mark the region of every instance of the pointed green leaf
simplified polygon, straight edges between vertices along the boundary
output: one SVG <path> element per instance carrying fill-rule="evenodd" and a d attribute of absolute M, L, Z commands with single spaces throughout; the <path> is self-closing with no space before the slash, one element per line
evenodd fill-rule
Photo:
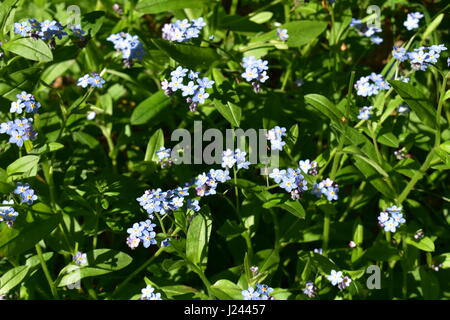
<path fill-rule="evenodd" d="M 21 38 L 16 40 L 10 41 L 2 45 L 3 49 L 11 52 L 30 60 L 42 62 L 47 62 L 53 60 L 53 55 L 51 50 L 48 46 L 44 41 L 39 39 L 37 40 L 29 38 Z"/>

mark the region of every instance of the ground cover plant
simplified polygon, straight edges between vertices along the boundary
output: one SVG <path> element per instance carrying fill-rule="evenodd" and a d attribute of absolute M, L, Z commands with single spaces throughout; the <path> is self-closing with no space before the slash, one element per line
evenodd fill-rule
<path fill-rule="evenodd" d="M 450 297 L 450 241 L 449 188 L 450 151 L 449 20 L 450 7 L 445 0 L 410 1 L 188 0 L 81 1 L 75 4 L 57 0 L 4 0 L 0 5 L 0 293 L 1 299 L 108 299 L 157 300 L 186 299 L 281 300 L 342 299 L 446 299 Z M 238 138 L 244 131 L 248 139 Z"/>

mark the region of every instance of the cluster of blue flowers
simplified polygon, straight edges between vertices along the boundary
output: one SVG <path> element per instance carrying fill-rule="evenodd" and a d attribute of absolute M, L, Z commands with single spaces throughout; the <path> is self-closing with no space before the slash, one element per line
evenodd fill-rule
<path fill-rule="evenodd" d="M 184 206 L 185 199 L 184 198 L 189 195 L 189 189 L 186 185 L 186 187 L 179 187 L 173 190 L 163 191 L 159 188 L 155 190 L 146 190 L 142 196 L 136 199 L 139 203 L 142 208 L 148 213 L 150 219 L 154 218 L 154 213 L 157 214 L 164 215 L 171 212 L 176 210 Z"/>
<path fill-rule="evenodd" d="M 415 49 L 411 52 L 407 52 L 405 48 L 401 47 L 393 47 L 393 52 L 392 50 L 393 57 L 402 62 L 409 60 L 411 65 L 414 70 L 420 70 L 425 71 L 430 64 L 436 63 L 442 51 L 446 51 L 448 49 L 442 44 L 437 45 L 433 45 L 429 47 L 422 46 L 419 48 Z"/>
<path fill-rule="evenodd" d="M 246 160 L 246 157 L 247 153 L 239 149 L 235 149 L 234 153 L 231 149 L 227 149 L 227 150 L 223 152 L 222 161 L 221 167 L 225 168 L 230 169 L 234 167 L 235 163 L 238 170 L 239 168 L 248 169 L 250 164 L 252 164 L 250 162 Z"/>
<path fill-rule="evenodd" d="M 176 20 L 175 23 L 165 24 L 162 29 L 162 38 L 174 42 L 183 42 L 194 38 L 198 38 L 203 27 L 207 24 L 201 16 L 200 18 L 189 21 L 186 19 L 180 20 Z"/>
<path fill-rule="evenodd" d="M 86 74 L 82 77 L 78 79 L 77 86 L 79 86 L 85 88 L 89 85 L 89 86 L 93 87 L 102 88 L 102 87 L 105 82 L 105 80 L 97 73 L 93 73 L 91 74 Z"/>
<path fill-rule="evenodd" d="M 10 200 L 5 200 L 2 202 L 3 206 L 0 206 L 0 222 L 5 222 L 11 228 L 19 213 L 13 208 L 14 202 L 13 198 Z M 21 203 L 25 203 L 31 206 L 38 198 L 33 189 L 27 184 L 17 183 L 15 189 L 13 193 L 19 195 L 21 199 Z"/>
<path fill-rule="evenodd" d="M 139 246 L 140 242 L 142 241 L 144 247 L 147 248 L 153 244 L 157 244 L 156 239 L 155 241 L 156 234 L 153 230 L 156 225 L 152 223 L 150 219 L 145 220 L 147 221 L 142 221 L 138 223 L 134 223 L 132 227 L 127 229 L 129 236 L 126 240 L 127 243 L 130 248 L 133 249 Z"/>
<path fill-rule="evenodd" d="M 245 158 L 247 153 L 237 149 L 234 152 L 229 149 L 223 152 L 222 167 L 226 170 L 218 169 L 211 169 L 208 173 L 204 172 L 200 174 L 189 183 L 186 183 L 184 187 L 178 187 L 175 189 L 163 191 L 159 188 L 155 190 L 146 190 L 142 196 L 136 199 L 140 205 L 147 213 L 149 219 L 155 218 L 154 214 L 164 215 L 183 207 L 186 202 L 187 209 L 197 212 L 201 209 L 198 200 L 184 199 L 190 196 L 189 191 L 191 187 L 195 188 L 196 195 L 200 197 L 212 195 L 216 194 L 216 189 L 219 183 L 223 183 L 231 179 L 228 169 L 234 167 L 247 169 L 250 163 Z M 144 245 L 157 244 L 152 233 L 154 225 L 150 220 L 144 222 L 136 223 L 127 231 L 130 235 L 127 239 L 127 244 L 132 248 L 137 247 L 142 239 Z M 161 158 L 165 159 L 169 149 L 160 149 Z M 166 239 L 161 242 L 161 246 L 166 246 L 170 245 L 170 239 Z M 146 228 L 148 235 L 142 232 Z"/>
<path fill-rule="evenodd" d="M 317 175 L 317 162 L 308 160 L 299 160 L 299 167 L 296 169 L 289 168 L 286 170 L 273 169 L 269 176 L 271 178 L 277 183 L 279 183 L 281 188 L 291 193 L 291 198 L 294 200 L 298 200 L 305 191 L 308 190 L 308 183 L 304 175 L 306 174 L 314 176 Z M 339 190 L 332 180 L 328 179 L 318 183 L 320 184 L 315 183 L 311 192 L 315 195 L 320 197 L 322 194 L 326 195 L 329 201 L 336 200 L 338 199 L 337 193 Z"/>
<path fill-rule="evenodd" d="M 282 151 L 283 148 L 286 142 L 282 141 L 282 136 L 286 136 L 286 128 L 277 126 L 275 126 L 275 127 L 269 130 L 268 131 L 266 135 L 267 141 L 268 139 L 271 143 L 271 149 L 273 150 L 277 150 Z"/>
<path fill-rule="evenodd" d="M 63 36 L 69 35 L 64 31 L 64 27 L 58 21 L 52 20 L 46 20 L 42 22 L 39 22 L 35 19 L 29 19 L 26 21 L 14 23 L 14 32 L 21 35 L 23 37 L 30 36 L 35 39 L 50 40 L 55 37 L 61 40 Z"/>
<path fill-rule="evenodd" d="M 312 190 L 312 193 L 318 197 L 320 197 L 324 194 L 326 196 L 328 201 L 338 200 L 338 193 L 339 191 L 338 184 L 336 183 L 332 180 L 328 178 L 318 183 L 314 183 Z"/>
<path fill-rule="evenodd" d="M 396 229 L 406 222 L 406 221 L 403 216 L 402 211 L 402 207 L 398 207 L 394 205 L 388 208 L 384 211 L 380 212 L 380 214 L 378 217 L 379 225 L 384 228 L 385 232 L 396 232 Z"/>
<path fill-rule="evenodd" d="M 256 93 L 260 91 L 260 83 L 264 83 L 269 77 L 267 74 L 268 66 L 268 60 L 257 59 L 253 56 L 247 56 L 249 57 L 244 57 L 241 64 L 245 71 L 241 76 L 247 81 L 251 83 Z"/>
<path fill-rule="evenodd" d="M 18 212 L 11 206 L 7 206 L 15 204 L 13 200 L 3 200 L 2 204 L 5 206 L 0 206 L 0 222 L 6 222 L 6 224 L 10 227 L 12 226 L 18 215 Z"/>
<path fill-rule="evenodd" d="M 61 23 L 55 20 L 46 20 L 42 22 L 39 22 L 35 19 L 27 19 L 29 20 L 14 23 L 14 33 L 21 35 L 23 37 L 30 37 L 34 39 L 41 39 L 45 41 L 49 41 L 50 48 L 55 48 L 55 40 L 56 38 L 60 40 L 65 36 L 68 36 L 68 33 L 64 31 L 64 28 Z M 70 25 L 69 29 L 75 37 L 80 39 L 76 41 L 80 44 L 84 43 L 88 39 L 84 36 L 86 32 L 82 30 L 81 25 Z"/>
<path fill-rule="evenodd" d="M 139 41 L 138 36 L 123 32 L 115 34 L 111 34 L 106 40 L 112 42 L 114 45 L 114 47 L 117 51 L 122 53 L 122 57 L 123 61 L 125 67 L 131 67 L 135 60 L 141 60 L 145 54 L 145 50 L 142 43 Z"/>
<path fill-rule="evenodd" d="M 372 112 L 373 106 L 363 106 L 359 111 L 359 115 L 357 117 L 358 119 L 363 120 L 367 120 L 372 116 Z"/>
<path fill-rule="evenodd" d="M 242 290 L 242 295 L 244 300 L 274 300 L 274 297 L 270 296 L 274 289 L 264 284 L 257 284 L 256 287 L 256 291 L 254 288 L 250 287 L 246 290 Z"/>
<path fill-rule="evenodd" d="M 146 287 L 141 290 L 141 300 L 162 300 L 161 295 L 161 293 L 155 293 L 154 290 L 155 290 L 151 285 L 147 285 Z"/>
<path fill-rule="evenodd" d="M 173 151 L 169 148 L 166 149 L 163 145 L 159 150 L 156 151 L 156 156 L 157 154 L 161 167 L 161 168 L 170 167 L 173 163 L 173 161 L 171 159 L 171 151 Z"/>
<path fill-rule="evenodd" d="M 26 140 L 34 140 L 38 134 L 34 130 L 32 124 L 34 119 L 22 117 L 17 119 L 5 122 L 0 124 L 0 133 L 7 134 L 10 136 L 9 143 L 14 143 L 21 148 Z M 10 113 L 22 114 L 24 110 L 27 113 L 36 113 L 41 106 L 39 102 L 38 103 L 33 95 L 24 91 L 19 94 L 15 96 L 19 99 L 11 103 Z"/>
<path fill-rule="evenodd" d="M 231 179 L 229 175 L 229 170 L 214 169 L 210 169 L 209 173 L 205 173 L 200 174 L 196 177 L 194 182 L 197 196 L 204 197 L 202 196 L 207 196 L 216 194 L 216 189 L 219 183 L 223 183 Z"/>
<path fill-rule="evenodd" d="M 376 44 L 379 44 L 383 42 L 382 38 L 376 35 L 376 33 L 378 33 L 382 32 L 382 29 L 378 27 L 374 26 L 367 26 L 369 25 L 363 23 L 360 19 L 356 19 L 352 18 L 352 22 L 351 20 L 350 26 L 355 28 L 359 35 L 361 35 L 370 38 L 371 41 Z"/>
<path fill-rule="evenodd" d="M 26 114 L 27 113 L 36 113 L 41 106 L 41 105 L 35 98 L 32 94 L 28 94 L 28 93 L 24 91 L 19 94 L 15 95 L 18 99 L 18 100 L 11 103 L 11 105 L 10 112 L 13 113 L 22 114 L 25 109 Z"/>
<path fill-rule="evenodd" d="M 165 79 L 161 82 L 161 86 L 167 96 L 172 96 L 176 91 L 180 90 L 183 97 L 187 97 L 186 102 L 190 104 L 189 107 L 190 111 L 195 111 L 199 104 L 204 104 L 209 95 L 206 91 L 206 89 L 211 89 L 214 82 L 207 77 L 199 78 L 199 72 L 195 72 L 191 70 L 179 66 L 170 73 L 171 77 L 171 82 Z M 184 83 L 186 77 L 187 84 Z"/>
<path fill-rule="evenodd" d="M 403 25 L 408 29 L 406 30 L 413 30 L 418 28 L 419 26 L 418 24 L 421 18 L 423 18 L 423 14 L 419 12 L 412 12 L 414 13 L 409 13 L 407 16 L 407 20 L 405 21 Z"/>
<path fill-rule="evenodd" d="M 334 287 L 335 286 L 337 285 L 340 290 L 343 290 L 349 286 L 352 281 L 350 277 L 347 276 L 343 277 L 341 276 L 343 275 L 342 271 L 331 270 L 331 273 L 327 278 L 331 283 Z"/>
<path fill-rule="evenodd" d="M 362 77 L 356 82 L 355 86 L 358 95 L 366 97 L 378 94 L 382 90 L 386 90 L 390 89 L 389 83 L 385 80 L 381 74 L 372 73 L 368 76 Z"/>
<path fill-rule="evenodd" d="M 29 184 L 27 184 L 17 183 L 16 188 L 13 192 L 21 197 L 21 202 L 30 205 L 32 205 L 34 201 L 36 201 L 38 197 L 35 193 L 35 191 L 31 188 Z"/>

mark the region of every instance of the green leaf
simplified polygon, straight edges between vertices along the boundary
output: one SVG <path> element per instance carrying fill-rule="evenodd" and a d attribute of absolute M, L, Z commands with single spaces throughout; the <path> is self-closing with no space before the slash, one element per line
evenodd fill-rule
<path fill-rule="evenodd" d="M 140 0 L 136 6 L 135 10 L 141 13 L 152 14 L 188 8 L 202 8 L 208 5 L 212 1 L 208 0 Z"/>
<path fill-rule="evenodd" d="M 59 287 L 65 286 L 76 283 L 82 279 L 95 276 L 99 276 L 123 269 L 132 262 L 132 258 L 127 254 L 116 250 L 108 249 L 97 249 L 87 253 L 87 266 L 77 265 L 72 263 L 63 268 L 60 273 L 56 282 L 57 282 Z"/>
<path fill-rule="evenodd" d="M 444 13 L 440 13 L 431 23 L 429 23 L 424 33 L 423 34 L 422 39 L 424 40 L 434 31 L 435 31 L 442 21 L 444 17 Z"/>
<path fill-rule="evenodd" d="M 11 52 L 30 60 L 42 62 L 47 62 L 53 60 L 53 55 L 50 49 L 45 42 L 40 39 L 36 40 L 29 38 L 21 38 L 16 40 L 10 41 L 2 45 L 3 49 Z"/>
<path fill-rule="evenodd" d="M 326 30 L 327 22 L 313 21 L 295 21 L 282 25 L 281 29 L 282 27 L 288 30 L 289 37 L 287 41 L 288 47 L 298 47 L 302 45 L 306 44 L 315 39 L 322 33 Z"/>
<path fill-rule="evenodd" d="M 189 260 L 193 263 L 198 265 L 206 262 L 208 251 L 208 247 L 212 226 L 212 221 L 208 218 L 202 214 L 198 214 L 192 221 L 189 227 L 186 240 L 186 255 Z"/>
<path fill-rule="evenodd" d="M 377 138 L 377 141 L 387 146 L 395 148 L 398 148 L 399 144 L 399 142 L 397 138 L 392 132 L 388 132 L 381 135 Z"/>
<path fill-rule="evenodd" d="M 289 200 L 282 204 L 277 205 L 277 207 L 279 207 L 289 212 L 295 216 L 301 219 L 305 219 L 306 212 L 305 211 L 303 207 L 300 203 L 299 201 L 293 201 Z"/>
<path fill-rule="evenodd" d="M 222 60 L 222 58 L 216 53 L 215 49 L 204 47 L 200 47 L 184 44 L 175 44 L 165 40 L 161 39 L 152 39 L 151 41 L 161 50 L 176 61 L 182 65 L 194 69 L 200 67 L 208 68 Z"/>
<path fill-rule="evenodd" d="M 237 106 L 230 102 L 229 103 L 228 101 L 226 105 L 222 104 L 219 100 L 215 99 L 214 98 L 213 103 L 215 107 L 222 116 L 234 127 L 239 127 L 241 118 L 242 112 L 241 108 Z"/>
<path fill-rule="evenodd" d="M 304 20 L 300 21 L 295 21 L 287 23 L 278 28 L 283 28 L 288 30 L 289 37 L 287 40 L 287 45 L 290 47 L 298 47 L 308 43 L 316 38 L 325 31 L 327 24 L 326 22 Z M 256 37 L 251 41 L 252 43 L 259 42 L 266 42 L 272 40 L 278 39 L 276 34 L 276 30 L 273 30 L 260 36 Z"/>
<path fill-rule="evenodd" d="M 18 266 L 6 272 L 0 279 L 0 295 L 4 295 L 21 283 L 25 279 L 29 272 L 30 268 L 29 266 Z"/>
<path fill-rule="evenodd" d="M 304 97 L 306 103 L 312 106 L 328 118 L 337 125 L 341 125 L 341 119 L 343 116 L 339 109 L 337 109 L 335 105 L 325 97 L 321 95 L 315 94 L 309 94 Z"/>
<path fill-rule="evenodd" d="M 53 64 L 42 72 L 40 79 L 44 82 L 49 85 L 59 76 L 63 74 L 76 63 L 76 60 L 72 59 L 72 60 L 63 61 L 58 63 Z"/>
<path fill-rule="evenodd" d="M 3 33 L 3 30 L 6 22 L 13 8 L 16 4 L 19 1 L 17 0 L 4 0 L 0 5 L 0 33 Z"/>
<path fill-rule="evenodd" d="M 152 120 L 170 105 L 170 99 L 161 91 L 159 91 L 154 94 L 140 103 L 133 112 L 130 118 L 131 125 L 140 125 L 145 124 Z"/>
<path fill-rule="evenodd" d="M 421 280 L 421 286 L 423 297 L 426 300 L 435 300 L 439 299 L 440 295 L 440 289 L 439 282 L 433 271 L 429 270 L 425 270 L 424 268 L 420 268 L 419 272 Z"/>
<path fill-rule="evenodd" d="M 25 220 L 20 215 L 16 221 L 13 228 L 9 228 L 6 224 L 0 224 L 0 256 L 16 256 L 33 247 L 34 245 L 47 236 L 57 227 L 60 217 L 59 215 L 44 213 L 46 214 L 34 214 L 34 219 L 31 219 L 29 215 Z M 42 210 L 49 211 L 51 209 L 40 203 L 31 207 L 37 211 Z"/>
<path fill-rule="evenodd" d="M 16 101 L 17 99 L 16 95 L 22 91 L 31 91 L 35 84 L 39 76 L 41 69 L 36 67 L 32 67 L 18 71 L 9 73 L 9 70 L 3 70 L 6 71 L 0 79 L 0 95 L 12 101 Z"/>
<path fill-rule="evenodd" d="M 417 241 L 411 238 L 407 238 L 405 239 L 406 243 L 410 244 L 410 245 L 414 246 L 423 251 L 430 252 L 434 252 L 435 250 L 435 246 L 433 241 L 428 237 L 425 237 Z"/>
<path fill-rule="evenodd" d="M 249 17 L 249 20 L 258 24 L 262 24 L 267 22 L 272 18 L 273 14 L 271 11 L 263 11 Z"/>
<path fill-rule="evenodd" d="M 242 290 L 239 286 L 228 280 L 224 279 L 220 280 L 219 280 L 213 284 L 210 288 L 210 289 L 214 296 L 215 296 L 221 300 L 241 300 L 242 298 Z"/>
<path fill-rule="evenodd" d="M 83 144 L 87 146 L 91 149 L 95 149 L 99 144 L 99 141 L 91 135 L 87 133 L 80 131 L 75 131 L 77 132 L 73 132 L 73 136 L 74 140 Z"/>
<path fill-rule="evenodd" d="M 144 161 L 150 161 L 155 162 L 157 163 L 159 158 L 156 154 L 156 153 L 160 148 L 164 146 L 164 135 L 162 129 L 158 129 L 152 136 L 149 140 L 146 151 Z"/>
<path fill-rule="evenodd" d="M 38 255 L 35 255 L 27 259 L 25 265 L 30 267 L 31 269 L 37 267 L 39 264 L 40 266 L 40 259 Z M 44 260 L 45 261 L 49 261 L 54 255 L 54 253 L 52 252 L 47 252 L 42 255 Z"/>
<path fill-rule="evenodd" d="M 31 155 L 21 157 L 12 163 L 7 167 L 7 173 L 9 177 L 15 179 L 20 179 L 35 176 L 38 168 L 39 156 Z"/>
<path fill-rule="evenodd" d="M 433 104 L 430 102 L 429 97 L 416 88 L 411 84 L 396 80 L 390 80 L 389 82 L 393 87 L 394 89 L 411 108 L 424 123 L 429 126 L 434 128 L 436 124 L 436 113 Z"/>
<path fill-rule="evenodd" d="M 338 271 L 339 269 L 333 261 L 322 255 L 317 253 L 314 253 L 313 256 L 313 260 L 316 264 L 319 269 L 325 274 L 330 274 L 332 269 Z"/>

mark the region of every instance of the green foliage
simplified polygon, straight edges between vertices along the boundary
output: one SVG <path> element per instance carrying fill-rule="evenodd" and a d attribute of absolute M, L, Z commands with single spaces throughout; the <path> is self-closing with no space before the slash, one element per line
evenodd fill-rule
<path fill-rule="evenodd" d="M 450 186 L 450 102 L 448 50 L 442 50 L 438 59 L 420 71 L 416 65 L 393 58 L 392 44 L 411 52 L 420 47 L 442 44 L 448 47 L 450 23 L 446 1 L 379 1 L 382 44 L 377 45 L 350 25 L 353 17 L 366 23 L 377 17 L 367 15 L 368 1 L 274 1 L 142 0 L 117 2 L 105 0 L 79 2 L 81 27 L 85 32 L 81 38 L 71 31 L 68 24 L 74 22 L 65 2 L 53 0 L 4 0 L 0 5 L 0 124 L 26 117 L 38 135 L 29 132 L 21 147 L 10 141 L 9 133 L 0 133 L 0 299 L 141 299 L 141 289 L 151 285 L 163 299 L 224 300 L 243 300 L 242 292 L 263 283 L 274 289 L 271 295 L 277 299 L 384 299 L 448 299 L 450 295 Z M 256 150 L 268 152 L 246 168 L 228 168 L 229 179 L 221 183 L 211 178 L 214 170 L 221 169 L 222 151 L 237 148 L 236 128 L 246 133 L 278 126 L 286 129 L 278 159 L 268 157 L 275 149 L 262 134 L 264 144 L 240 146 L 249 161 Z M 193 96 L 166 85 L 179 65 L 213 81 L 205 103 L 194 104 Z M 48 40 L 38 33 L 17 34 L 13 23 L 31 20 L 58 20 L 69 35 Z M 318 166 L 294 173 L 304 176 L 306 188 L 291 192 L 265 173 L 267 168 L 297 169 L 303 159 Z M 171 41 L 162 35 L 165 24 L 202 17 L 206 23 L 197 37 L 184 41 Z M 137 36 L 145 55 L 127 61 L 107 38 L 122 31 Z M 178 129 L 191 134 L 191 141 L 177 155 L 192 162 L 176 164 L 173 158 L 160 159 L 157 150 L 176 147 L 171 135 Z M 268 61 L 267 80 L 245 81 L 243 59 L 252 56 Z M 42 107 L 36 112 L 10 113 L 11 105 L 23 91 L 32 94 Z M 380 72 L 386 88 L 366 97 L 358 93 L 359 79 Z M 392 206 L 400 207 L 405 221 L 389 232 L 377 219 Z M 143 197 L 166 198 L 182 197 L 182 207 L 170 202 L 159 202 L 165 212 L 154 212 Z M 350 286 L 341 290 L 327 279 L 333 270 L 351 278 Z M 417 11 L 424 14 L 417 29 L 405 30 L 406 14 Z M 38 197 L 30 205 L 16 190 L 19 183 L 29 185 Z M 210 128 L 222 134 L 222 142 L 197 136 L 197 121 L 201 121 L 203 133 Z M 381 289 L 368 288 L 369 267 L 379 268 Z M 85 75 L 106 80 L 101 87 L 77 86 L 78 80 Z M 148 219 L 154 224 L 137 241 L 130 234 Z M 223 142 L 223 147 L 211 153 L 215 161 L 205 160 L 208 148 Z M 359 114 L 363 106 L 372 106 L 370 119 L 364 121 Z M 201 187 L 195 183 L 201 173 L 210 175 Z M 303 293 L 307 285 L 314 285 L 314 298 Z M 288 39 L 280 40 L 277 29 L 287 29 Z M 328 187 L 334 189 L 337 199 L 325 196 Z M 199 201 L 199 208 L 186 200 Z M 85 253 L 85 263 L 76 258 Z"/>

